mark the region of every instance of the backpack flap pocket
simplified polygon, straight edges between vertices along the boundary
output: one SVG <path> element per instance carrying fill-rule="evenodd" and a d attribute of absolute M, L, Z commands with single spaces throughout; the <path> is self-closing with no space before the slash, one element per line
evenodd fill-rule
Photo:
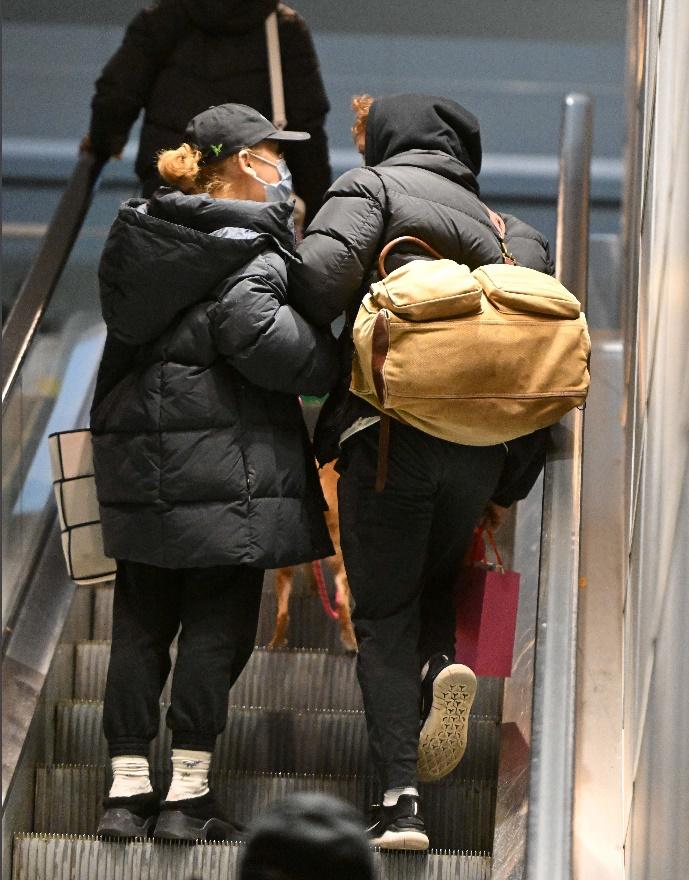
<path fill-rule="evenodd" d="M 386 309 L 401 320 L 410 321 L 434 321 L 474 314 L 480 311 L 482 289 L 479 282 L 472 276 L 467 267 L 450 260 L 414 260 L 399 267 L 384 279 L 372 285 L 370 297 L 380 309 Z"/>
<path fill-rule="evenodd" d="M 577 319 L 582 311 L 577 298 L 572 294 L 556 279 L 542 272 L 524 267 L 505 264 L 485 265 L 471 273 L 481 285 L 485 294 L 493 306 L 500 311 L 519 314 L 526 313 L 563 319 Z"/>

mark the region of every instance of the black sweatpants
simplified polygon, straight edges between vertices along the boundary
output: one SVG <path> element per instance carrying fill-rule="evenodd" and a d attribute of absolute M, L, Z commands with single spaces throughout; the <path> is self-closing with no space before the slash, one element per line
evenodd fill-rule
<path fill-rule="evenodd" d="M 171 702 L 166 721 L 172 732 L 172 747 L 212 751 L 218 734 L 224 729 L 227 717 L 229 689 L 245 667 L 255 644 L 264 570 L 242 566 L 227 566 L 174 570 L 126 561 L 118 561 L 114 595 L 112 647 L 104 700 L 104 730 L 111 757 L 126 754 L 148 755 L 150 743 L 157 734 L 159 723 L 159 699 L 171 667 L 169 648 L 180 628 L 176 663 L 173 676 Z"/>
<path fill-rule="evenodd" d="M 388 478 L 383 493 L 374 491 L 379 428 L 376 424 L 346 439 L 338 465 L 341 476 L 338 488 L 341 543 L 350 586 L 355 602 L 353 620 L 358 642 L 358 676 L 363 696 L 371 753 L 384 788 L 415 786 L 420 717 L 420 668 L 433 653 L 442 652 L 453 658 L 455 621 L 453 588 L 462 558 L 470 542 L 472 532 L 498 482 L 506 456 L 505 446 L 469 447 L 443 441 L 394 421 L 391 426 Z"/>

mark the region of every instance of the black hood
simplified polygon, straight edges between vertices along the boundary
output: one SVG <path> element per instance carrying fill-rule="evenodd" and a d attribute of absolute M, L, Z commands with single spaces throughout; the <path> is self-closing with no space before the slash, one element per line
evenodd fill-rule
<path fill-rule="evenodd" d="M 183 4 L 194 25 L 203 31 L 210 33 L 243 33 L 254 29 L 262 25 L 268 15 L 274 11 L 278 5 L 278 0 L 183 0 Z"/>
<path fill-rule="evenodd" d="M 365 156 L 366 165 L 374 166 L 399 154 L 413 150 L 437 151 L 447 154 L 463 163 L 476 176 L 481 168 L 482 154 L 479 122 L 476 117 L 460 105 L 450 99 L 414 94 L 407 94 L 377 98 L 371 106 L 366 127 Z"/>
<path fill-rule="evenodd" d="M 199 302 L 213 299 L 220 283 L 259 253 L 268 249 L 278 252 L 288 261 L 293 255 L 292 205 L 285 203 L 263 203 L 212 198 L 207 195 L 185 195 L 174 189 L 160 188 L 150 201 L 135 198 L 123 204 L 109 234 L 99 266 L 102 311 L 106 324 L 121 342 L 136 345 L 152 340 L 161 334 L 180 312 Z"/>
<path fill-rule="evenodd" d="M 272 236 L 281 247 L 290 253 L 294 250 L 293 206 L 287 202 L 257 202 L 248 200 L 216 199 L 207 194 L 187 195 L 172 187 L 160 187 L 148 201 L 147 212 L 150 216 L 209 234 L 228 228 L 244 228 L 260 234 Z M 132 200 L 129 204 L 143 204 L 143 200 Z"/>

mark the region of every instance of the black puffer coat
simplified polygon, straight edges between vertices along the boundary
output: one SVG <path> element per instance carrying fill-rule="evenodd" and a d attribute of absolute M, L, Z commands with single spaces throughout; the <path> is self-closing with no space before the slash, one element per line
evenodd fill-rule
<path fill-rule="evenodd" d="M 241 564 L 269 568 L 311 560 L 333 553 L 323 516 L 323 497 L 296 393 L 323 394 L 331 385 L 336 373 L 336 348 L 329 332 L 316 330 L 286 304 L 286 262 L 292 259 L 291 207 L 285 203 L 267 204 L 186 196 L 174 190 L 160 190 L 150 202 L 135 199 L 123 205 L 109 235 L 99 269 L 103 315 L 109 330 L 91 415 L 95 465 L 106 552 L 112 557 L 172 568 Z"/>
<path fill-rule="evenodd" d="M 304 20 L 293 10 L 275 0 L 162 0 L 137 14 L 129 25 L 123 43 L 101 72 L 92 102 L 91 139 L 95 152 L 107 157 L 120 152 L 141 109 L 146 108 L 136 167 L 148 195 L 160 183 L 153 158 L 160 149 L 177 148 L 184 139 L 185 126 L 192 117 L 213 105 L 235 102 L 251 105 L 269 119 L 272 115 L 264 24 L 266 17 L 277 8 L 288 128 L 309 131 L 311 141 L 286 148 L 286 158 L 292 172 L 296 192 L 307 204 L 307 223 L 316 212 L 332 179 L 324 123 L 329 108 L 311 35 Z"/>
<path fill-rule="evenodd" d="M 342 175 L 328 191 L 324 205 L 308 229 L 289 272 L 290 293 L 297 308 L 314 323 L 325 326 L 344 310 L 352 321 L 369 284 L 378 279 L 376 267 L 379 252 L 386 243 L 404 234 L 422 238 L 442 255 L 468 265 L 471 270 L 485 264 L 502 262 L 499 241 L 480 198 L 477 178 L 481 163 L 480 129 L 477 119 L 454 101 L 418 95 L 403 95 L 380 98 L 372 104 L 366 128 L 365 166 Z M 377 411 L 348 392 L 352 350 L 349 334 L 343 335 L 340 382 L 324 407 L 316 434 L 316 451 L 321 462 L 336 456 L 338 436 L 359 417 L 378 415 Z M 547 431 L 540 431 L 507 444 L 510 454 L 494 500 L 506 506 L 528 493 L 543 464 Z M 553 274 L 548 245 L 541 234 L 514 216 L 504 215 L 507 244 L 521 265 Z M 386 265 L 388 272 L 406 260 L 427 256 L 423 251 L 404 250 L 392 253 Z"/>

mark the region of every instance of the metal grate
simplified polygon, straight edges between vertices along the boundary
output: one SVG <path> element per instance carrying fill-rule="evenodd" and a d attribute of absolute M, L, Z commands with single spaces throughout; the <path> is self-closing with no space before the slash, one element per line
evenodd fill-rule
<path fill-rule="evenodd" d="M 69 837 L 49 835 L 16 835 L 14 843 L 14 861 L 13 880 L 144 880 L 221 880 L 235 879 L 242 849 L 239 844 L 201 844 L 191 847 L 183 845 L 153 843 L 149 841 L 132 841 L 125 846 L 117 845 L 91 837 Z M 490 858 L 483 855 L 432 852 L 424 855 L 409 853 L 377 853 L 376 858 L 380 880 L 490 880 Z"/>
<path fill-rule="evenodd" d="M 376 797 L 376 782 L 372 777 L 323 774 L 254 773 L 214 771 L 211 775 L 211 784 L 220 802 L 235 819 L 242 823 L 249 823 L 272 802 L 296 791 L 322 791 L 346 799 L 364 813 Z M 494 805 L 494 792 L 490 780 L 458 779 L 422 786 L 424 812 L 434 845 L 447 849 L 486 850 L 491 846 Z M 64 834 L 95 833 L 101 809 L 101 802 L 107 790 L 107 769 L 103 766 L 58 766 L 37 768 L 36 785 L 35 832 Z M 164 791 L 165 783 L 160 773 L 154 781 L 160 791 Z"/>
<path fill-rule="evenodd" d="M 329 653 L 322 649 L 283 649 L 272 651 L 258 647 L 231 692 L 231 700 L 234 705 L 259 706 L 267 708 L 326 709 L 362 709 L 361 695 L 356 676 L 356 662 L 353 656 Z M 83 700 L 102 700 L 104 691 L 111 643 L 107 641 L 79 642 L 75 647 L 74 699 Z M 502 690 L 502 680 L 494 678 L 481 678 L 471 714 L 499 719 Z M 168 680 L 161 698 L 166 703 L 169 699 L 170 681 Z"/>
<path fill-rule="evenodd" d="M 269 772 L 325 773 L 369 775 L 372 771 L 369 760 L 364 715 L 359 711 L 301 710 L 288 709 L 274 710 L 246 707 L 231 707 L 225 731 L 218 738 L 214 752 L 214 767 L 225 770 L 257 770 Z M 68 701 L 57 705 L 55 756 L 56 763 L 75 764 L 100 764 L 108 761 L 107 747 L 102 731 L 102 702 Z M 470 717 L 467 753 L 450 778 L 494 778 L 497 767 L 498 724 L 490 719 Z M 164 724 L 164 706 L 158 736 L 152 745 L 150 759 L 152 768 L 161 774 L 167 770 L 170 753 L 170 733 Z"/>

